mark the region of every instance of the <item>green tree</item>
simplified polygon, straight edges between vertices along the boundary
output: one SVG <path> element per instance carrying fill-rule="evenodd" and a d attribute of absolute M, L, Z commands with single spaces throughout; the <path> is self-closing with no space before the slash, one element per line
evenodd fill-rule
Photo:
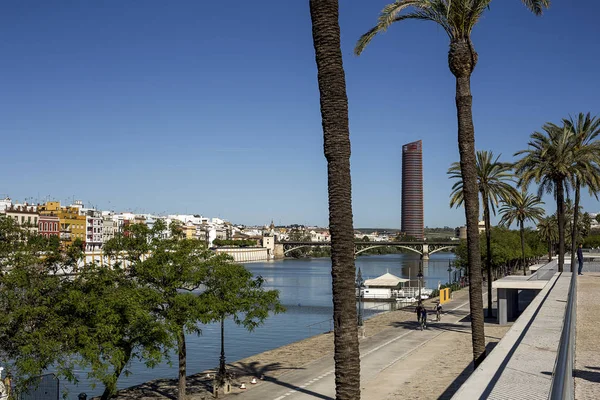
<path fill-rule="evenodd" d="M 469 290 L 472 325 L 473 354 L 475 368 L 485 357 L 485 342 L 483 308 L 480 300 L 482 296 L 478 223 L 479 212 L 478 207 L 477 181 L 474 128 L 472 114 L 472 98 L 469 80 L 479 58 L 471 40 L 471 32 L 485 11 L 490 6 L 491 0 L 397 0 L 396 2 L 385 7 L 381 13 L 377 25 L 363 35 L 359 40 L 355 48 L 355 53 L 360 54 L 371 40 L 379 33 L 386 31 L 393 23 L 411 19 L 436 22 L 447 34 L 450 41 L 448 60 L 450 70 L 456 79 L 456 102 L 458 122 L 458 142 L 462 177 L 465 191 L 465 209 L 467 228 L 467 236 L 471 284 Z M 549 6 L 550 0 L 521 0 L 535 15 L 541 15 L 543 10 Z"/>
<path fill-rule="evenodd" d="M 137 280 L 129 279 L 126 273 L 120 267 L 112 268 L 100 267 L 96 264 L 88 264 L 82 268 L 72 282 L 68 282 L 65 288 L 65 300 L 60 305 L 61 313 L 70 316 L 70 324 L 77 327 L 75 335 L 75 347 L 79 355 L 91 370 L 89 376 L 102 382 L 105 388 L 101 399 L 106 400 L 116 394 L 118 380 L 131 360 L 136 359 L 144 362 L 147 367 L 155 367 L 163 358 L 169 356 L 166 352 L 172 345 L 171 337 L 163 324 L 155 317 L 154 310 L 161 305 L 155 292 L 149 288 L 139 284 Z"/>
<path fill-rule="evenodd" d="M 224 262 L 211 265 L 207 278 L 204 283 L 205 289 L 199 297 L 205 308 L 204 313 L 205 317 L 204 322 L 219 322 L 221 327 L 221 353 L 217 380 L 222 386 L 227 376 L 225 359 L 224 322 L 228 317 L 232 317 L 235 323 L 243 326 L 251 332 L 269 316 L 269 312 L 279 313 L 285 310 L 279 303 L 279 290 L 267 290 L 263 289 L 264 281 L 260 276 L 254 277 L 250 271 L 238 264 Z"/>
<path fill-rule="evenodd" d="M 558 239 L 558 225 L 556 221 L 556 216 L 553 215 L 540 220 L 537 226 L 540 237 L 547 243 L 548 249 L 548 262 L 552 261 L 552 252 L 554 244 Z"/>
<path fill-rule="evenodd" d="M 215 255 L 209 250 L 205 248 L 205 242 L 193 239 L 184 239 L 177 225 L 170 224 L 171 237 L 163 239 L 162 234 L 167 227 L 163 221 L 159 220 L 150 228 L 142 224 L 129 225 L 124 235 L 115 237 L 114 241 L 107 246 L 109 256 L 118 257 L 127 262 L 130 276 L 141 284 L 151 289 L 158 300 L 157 316 L 171 336 L 171 340 L 176 343 L 179 363 L 178 376 L 178 399 L 183 400 L 186 395 L 186 359 L 187 355 L 185 333 L 201 334 L 198 322 L 206 320 L 206 307 L 194 291 L 200 288 L 207 276 L 210 265 L 228 261 L 226 255 Z"/>
<path fill-rule="evenodd" d="M 525 221 L 529 221 L 536 223 L 544 216 L 545 212 L 540 205 L 544 204 L 539 198 L 523 191 L 517 192 L 503 200 L 504 204 L 500 211 L 501 217 L 500 224 L 509 228 L 515 220 L 519 228 L 521 245 L 523 274 L 526 275 L 525 246 L 525 230 L 524 225 Z"/>
<path fill-rule="evenodd" d="M 327 162 L 328 178 L 329 222 L 331 238 L 332 281 L 334 334 L 334 352 L 336 395 L 336 400 L 360 400 L 360 365 L 355 292 L 354 235 L 351 198 L 350 147 L 348 116 L 348 103 L 340 40 L 339 11 L 338 0 L 309 0 L 314 48 L 317 67 L 317 74 L 324 141 L 324 151 Z"/>
<path fill-rule="evenodd" d="M 591 117 L 590 113 L 585 114 L 579 113 L 577 119 L 563 119 L 563 123 L 565 127 L 573 132 L 572 139 L 573 163 L 573 174 L 572 178 L 575 194 L 575 198 L 573 220 L 571 234 L 571 272 L 575 272 L 575 257 L 577 244 L 579 215 L 580 191 L 582 187 L 587 187 L 592 195 L 598 198 L 597 193 L 600 189 L 600 168 L 598 165 L 600 162 L 600 143 L 596 140 L 600 132 L 600 120 L 595 117 Z"/>
<path fill-rule="evenodd" d="M 535 132 L 531 134 L 527 150 L 518 151 L 514 156 L 523 156 L 514 166 L 516 174 L 520 176 L 519 185 L 526 190 L 531 182 L 535 182 L 538 186 L 538 197 L 542 197 L 542 193 L 553 193 L 556 198 L 558 231 L 559 252 L 558 265 L 559 271 L 563 272 L 565 245 L 565 215 L 564 202 L 569 180 L 572 176 L 573 155 L 572 146 L 572 131 L 566 127 L 561 128 L 553 124 L 546 123 L 542 128 L 543 132 Z"/>
<path fill-rule="evenodd" d="M 497 206 L 502 199 L 513 196 L 518 192 L 508 183 L 513 181 L 513 175 L 509 164 L 500 162 L 498 156 L 494 158 L 493 152 L 489 151 L 478 151 L 476 163 L 477 179 L 478 189 L 483 207 L 483 214 L 485 226 L 486 242 L 486 259 L 487 283 L 488 317 L 492 318 L 492 270 L 491 261 L 492 257 L 491 236 L 490 210 L 495 215 Z M 460 163 L 456 162 L 451 165 L 448 171 L 450 178 L 455 180 L 450 197 L 450 207 L 461 206 L 464 204 L 464 196 L 463 183 Z"/>

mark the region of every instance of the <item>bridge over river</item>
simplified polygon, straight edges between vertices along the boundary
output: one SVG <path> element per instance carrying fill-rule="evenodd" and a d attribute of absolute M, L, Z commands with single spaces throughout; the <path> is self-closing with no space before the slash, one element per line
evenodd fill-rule
<path fill-rule="evenodd" d="M 408 241 L 378 242 L 359 242 L 355 242 L 355 256 L 371 249 L 382 247 L 394 247 L 404 249 L 419 254 L 423 260 L 428 260 L 430 255 L 440 251 L 449 250 L 457 247 L 461 243 L 457 241 L 431 242 L 421 241 Z M 276 242 L 274 245 L 273 253 L 276 258 L 281 258 L 295 250 L 308 247 L 331 247 L 331 242 Z"/>

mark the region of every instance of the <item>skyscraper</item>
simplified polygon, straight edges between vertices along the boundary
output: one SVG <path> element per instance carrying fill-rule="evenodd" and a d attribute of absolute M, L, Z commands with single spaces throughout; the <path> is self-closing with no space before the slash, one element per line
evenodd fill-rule
<path fill-rule="evenodd" d="M 405 144 L 402 149 L 402 192 L 401 215 L 401 229 L 404 234 L 419 239 L 424 239 L 423 181 L 422 164 L 422 141 L 420 140 L 411 143 Z"/>

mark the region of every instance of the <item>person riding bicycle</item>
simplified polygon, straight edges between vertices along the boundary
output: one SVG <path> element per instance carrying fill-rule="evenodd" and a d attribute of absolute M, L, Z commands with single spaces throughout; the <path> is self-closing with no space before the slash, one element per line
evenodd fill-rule
<path fill-rule="evenodd" d="M 438 301 L 434 309 L 435 309 L 437 321 L 440 321 L 441 317 L 442 307 L 440 302 Z"/>
<path fill-rule="evenodd" d="M 422 307 L 421 312 L 421 321 L 422 327 L 426 329 L 427 327 L 427 311 L 425 307 Z"/>

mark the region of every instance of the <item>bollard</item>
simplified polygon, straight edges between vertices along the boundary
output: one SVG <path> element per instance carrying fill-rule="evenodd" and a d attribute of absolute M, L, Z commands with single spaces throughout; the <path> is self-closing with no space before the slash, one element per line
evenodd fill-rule
<path fill-rule="evenodd" d="M 78 395 L 78 400 L 87 400 L 87 394 L 83 392 Z"/>

